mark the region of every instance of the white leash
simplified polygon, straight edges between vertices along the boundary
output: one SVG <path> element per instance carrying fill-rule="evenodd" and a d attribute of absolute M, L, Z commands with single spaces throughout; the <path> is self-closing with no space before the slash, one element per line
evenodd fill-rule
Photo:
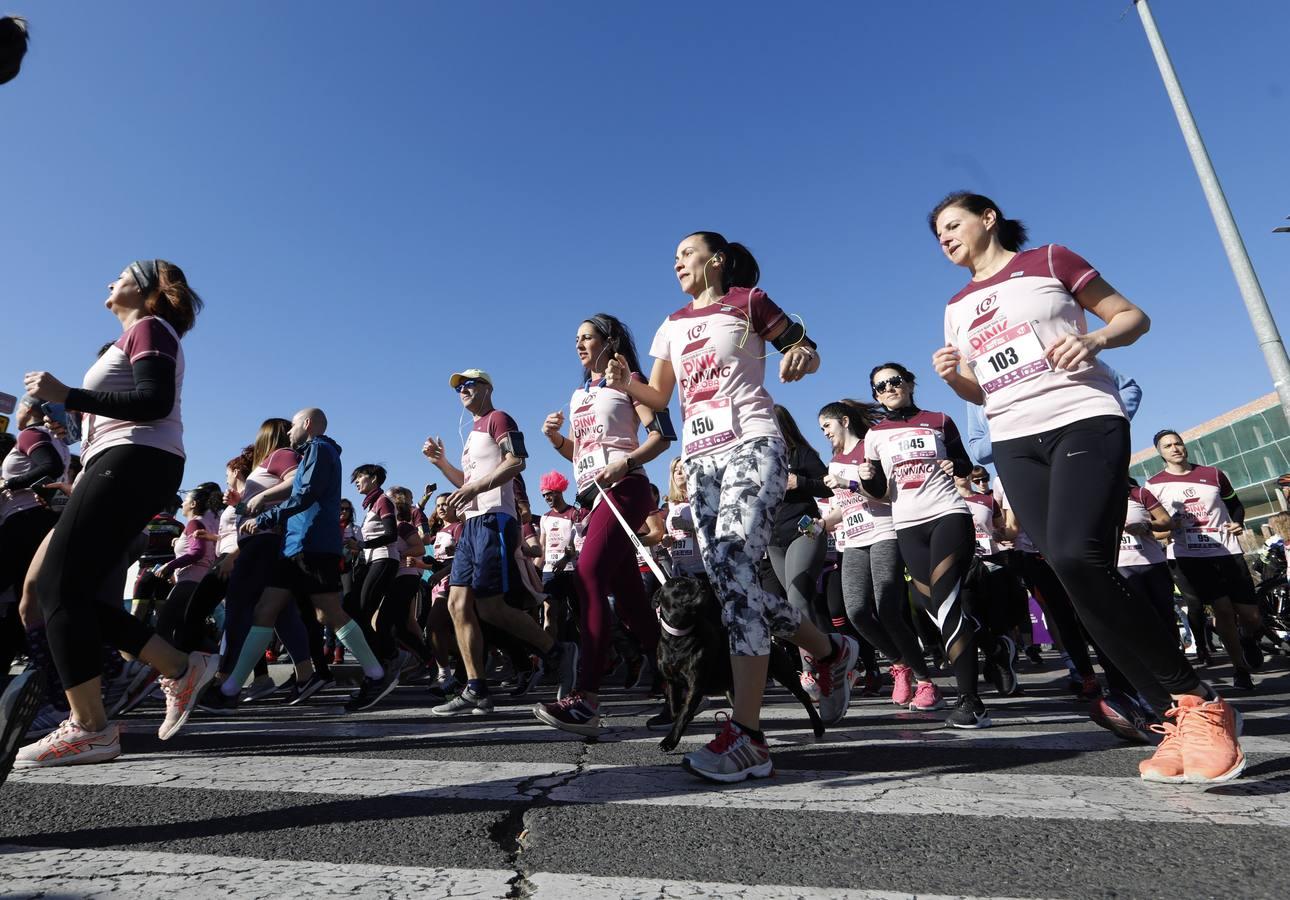
<path fill-rule="evenodd" d="M 646 562 L 660 584 L 666 584 L 668 579 L 662 569 L 654 559 L 649 549 L 644 547 L 635 531 L 632 529 L 600 483 L 595 481 L 602 502 L 607 505 L 626 533 L 637 551 Z"/>

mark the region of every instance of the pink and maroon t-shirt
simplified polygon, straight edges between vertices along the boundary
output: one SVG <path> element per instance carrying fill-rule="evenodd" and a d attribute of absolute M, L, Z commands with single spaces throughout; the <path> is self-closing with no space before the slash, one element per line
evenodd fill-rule
<path fill-rule="evenodd" d="M 780 329 L 788 317 L 761 289 L 732 288 L 720 301 L 699 309 L 690 304 L 670 315 L 658 329 L 650 349 L 651 356 L 672 363 L 680 395 L 682 412 L 682 454 L 687 457 L 729 452 L 737 443 L 759 437 L 780 437 L 773 409 L 773 400 L 764 385 L 767 336 Z"/>
<path fill-rule="evenodd" d="M 1121 540 L 1117 563 L 1118 567 L 1148 566 L 1166 562 L 1166 553 L 1153 536 L 1137 536 L 1126 531 L 1121 533 Z M 1161 503 L 1148 488 L 1130 486 L 1125 525 L 1151 524 L 1151 511 L 1161 507 Z"/>
<path fill-rule="evenodd" d="M 302 456 L 293 449 L 284 447 L 274 450 L 248 475 L 241 497 L 243 505 L 267 490 L 278 486 L 298 468 Z M 284 502 L 286 498 L 262 505 L 260 512 L 273 508 Z M 238 528 L 242 525 L 248 517 L 239 517 Z"/>
<path fill-rule="evenodd" d="M 872 426 L 864 440 L 864 458 L 879 463 L 887 476 L 894 528 L 899 529 L 925 523 L 949 514 L 970 514 L 951 476 L 943 472 L 938 462 L 948 459 L 947 440 L 958 441 L 958 431 L 951 418 L 942 413 L 919 411 L 906 420 L 885 419 Z"/>
<path fill-rule="evenodd" d="M 852 491 L 848 488 L 834 488 L 831 503 L 832 508 L 841 510 L 842 518 L 834 532 L 836 550 L 868 547 L 881 541 L 896 539 L 890 503 L 872 498 L 861 491 Z M 860 482 L 859 467 L 865 458 L 863 440 L 850 451 L 835 454 L 828 466 L 829 474 L 844 482 Z"/>
<path fill-rule="evenodd" d="M 200 556 L 194 563 L 175 569 L 174 582 L 200 582 L 210 570 L 216 557 L 216 541 L 202 540 L 195 535 L 199 529 L 215 535 L 219 530 L 219 519 L 213 511 L 208 511 L 200 516 L 192 518 L 187 522 L 176 549 L 177 558 L 198 552 Z"/>
<path fill-rule="evenodd" d="M 399 562 L 398 576 L 410 575 L 420 577 L 421 569 L 417 567 L 404 565 L 404 560 L 410 553 L 413 546 L 421 539 L 417 527 L 410 522 L 398 522 L 396 526 L 396 540 L 394 546 L 395 557 Z"/>
<path fill-rule="evenodd" d="M 584 510 L 568 505 L 563 512 L 551 510 L 541 515 L 539 525 L 542 544 L 544 548 L 543 572 L 553 572 L 555 564 L 562 560 L 568 547 L 575 544 L 577 526 L 587 514 Z"/>
<path fill-rule="evenodd" d="M 493 410 L 476 420 L 466 442 L 461 459 L 461 468 L 467 483 L 484 479 L 501 464 L 507 453 L 526 458 L 522 435 L 515 421 L 502 410 Z M 516 490 L 512 480 L 502 485 L 482 492 L 474 498 L 464 512 L 466 519 L 488 513 L 502 513 L 518 519 L 516 507 Z"/>
<path fill-rule="evenodd" d="M 1186 475 L 1172 475 L 1166 469 L 1148 479 L 1148 488 L 1171 516 L 1181 514 L 1179 525 L 1173 532 L 1167 558 L 1190 557 L 1212 557 L 1243 554 L 1237 536 L 1223 532 L 1222 527 L 1232 521 L 1223 499 L 1233 497 L 1235 492 L 1226 475 L 1219 469 L 1209 466 L 1194 466 Z"/>
<path fill-rule="evenodd" d="M 15 445 L 0 463 L 0 480 L 17 479 L 29 475 L 33 470 L 31 454 L 42 446 L 52 446 L 63 462 L 62 478 L 66 479 L 66 469 L 70 461 L 70 453 L 66 444 L 42 426 L 34 426 L 20 430 Z M 14 489 L 0 492 L 0 524 L 8 517 L 18 512 L 42 506 L 41 501 L 35 492 L 29 489 Z"/>
<path fill-rule="evenodd" d="M 159 317 L 149 316 L 136 321 L 88 370 L 81 385 L 82 389 L 103 392 L 128 392 L 136 390 L 132 365 L 141 358 L 159 355 L 175 363 L 175 404 L 165 418 L 145 422 L 136 422 L 89 414 L 84 417 L 81 457 L 84 463 L 110 447 L 125 445 L 150 446 L 185 458 L 180 399 L 184 375 L 184 357 L 178 333 L 169 323 Z"/>
<path fill-rule="evenodd" d="M 1000 549 L 996 536 L 996 518 L 1002 516 L 1002 510 L 991 493 L 973 493 L 964 497 L 973 520 L 976 543 L 976 555 L 981 556 L 994 556 Z"/>
<path fill-rule="evenodd" d="M 1053 244 L 1017 253 L 1000 272 L 981 282 L 971 282 L 950 299 L 945 314 L 945 341 L 958 349 L 985 393 L 985 411 L 993 442 L 1042 433 L 1091 417 L 1125 415 L 1114 379 L 1106 365 L 1096 358 L 1073 371 L 1055 370 L 1047 360 L 1046 351 L 1065 334 L 1087 334 L 1087 314 L 1074 295 L 1099 274 L 1087 261 L 1063 246 Z"/>
<path fill-rule="evenodd" d="M 639 447 L 638 434 L 641 422 L 632 399 L 623 391 L 601 384 L 587 384 L 573 392 L 569 406 L 570 433 L 574 442 L 573 461 L 576 485 L 579 493 L 588 486 L 599 472 L 611 463 L 623 458 Z M 642 384 L 645 379 L 638 373 L 631 373 L 631 379 Z"/>
<path fill-rule="evenodd" d="M 364 541 L 380 537 L 386 533 L 382 520 L 387 517 L 396 518 L 396 510 L 392 500 L 378 487 L 366 495 L 362 504 L 365 513 L 360 530 Z M 377 560 L 396 558 L 397 540 L 396 542 L 374 547 L 364 548 L 364 559 L 369 564 Z"/>

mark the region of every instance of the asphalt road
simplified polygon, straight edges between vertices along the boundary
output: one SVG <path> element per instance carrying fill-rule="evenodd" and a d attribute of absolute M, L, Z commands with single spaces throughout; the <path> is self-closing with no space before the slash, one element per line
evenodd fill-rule
<path fill-rule="evenodd" d="M 1125 744 L 1090 723 L 1055 668 L 1022 670 L 1025 696 L 1003 700 L 986 695 L 996 727 L 975 733 L 946 729 L 937 715 L 901 711 L 884 699 L 858 698 L 845 722 L 814 743 L 799 706 L 783 692 L 771 692 L 767 721 L 777 776 L 728 788 L 709 786 L 684 773 L 643 724 L 653 705 L 610 692 L 606 733 L 596 742 L 554 731 L 534 720 L 527 706 L 552 690 L 501 704 L 495 716 L 440 721 L 427 715 L 431 700 L 423 688 L 402 687 L 370 712 L 347 716 L 340 708 L 347 690 L 335 687 L 299 709 L 262 701 L 222 720 L 196 714 L 182 733 L 164 744 L 155 737 L 160 707 L 146 705 L 128 717 L 123 757 L 107 765 L 15 772 L 0 790 L 0 897 L 550 897 L 846 897 L 929 896 L 1239 898 L 1286 897 L 1285 868 L 1290 843 L 1290 661 L 1272 656 L 1252 697 L 1236 699 L 1245 716 L 1246 774 L 1231 784 L 1212 787 L 1149 785 L 1138 780 L 1136 764 L 1150 749 Z M 682 750 L 711 738 L 713 712 L 705 712 L 691 729 Z M 1222 688 L 1231 672 L 1220 666 L 1206 672 Z"/>

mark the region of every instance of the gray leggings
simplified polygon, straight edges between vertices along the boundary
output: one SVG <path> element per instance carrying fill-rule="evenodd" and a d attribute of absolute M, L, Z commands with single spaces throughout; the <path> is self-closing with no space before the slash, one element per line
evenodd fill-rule
<path fill-rule="evenodd" d="M 906 617 L 908 595 L 904 577 L 904 568 L 897 540 L 880 541 L 868 547 L 847 547 L 842 553 L 841 580 L 844 602 L 848 618 L 859 633 L 890 660 L 899 660 L 911 668 L 917 680 L 931 680 L 920 645 Z"/>
<path fill-rule="evenodd" d="M 780 583 L 785 589 L 789 603 L 824 632 L 831 630 L 823 619 L 814 601 L 817 582 L 824 565 L 827 548 L 827 542 L 824 534 L 820 533 L 815 536 L 800 535 L 787 547 L 769 546 L 767 553 L 776 576 Z"/>

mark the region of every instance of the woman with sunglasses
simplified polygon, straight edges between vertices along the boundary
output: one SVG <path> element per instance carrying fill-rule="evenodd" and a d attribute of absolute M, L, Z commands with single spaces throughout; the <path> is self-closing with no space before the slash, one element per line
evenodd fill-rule
<path fill-rule="evenodd" d="M 1005 218 L 990 198 L 963 192 L 946 196 L 929 214 L 928 223 L 947 259 L 971 272 L 970 282 L 951 298 L 945 310 L 945 345 L 931 359 L 938 374 L 962 399 L 985 407 L 997 467 L 1022 524 L 1063 583 L 1088 634 L 1133 684 L 1149 686 L 1152 678 L 1171 694 L 1175 703 L 1161 729 L 1166 736 L 1152 758 L 1139 764 L 1141 776 L 1148 781 L 1217 782 L 1237 777 L 1246 763 L 1237 738 L 1236 712 L 1199 679 L 1175 641 L 1152 624 L 1157 613 L 1135 596 L 1116 567 L 1120 530 L 1126 513 L 1130 428 L 1113 379 L 1097 355 L 1104 349 L 1131 345 L 1149 329 L 1148 317 L 1107 283 L 1093 266 L 1069 249 L 1053 244 L 1022 252 L 1028 234 L 1021 222 Z M 1090 332 L 1088 312 L 1106 324 Z"/>
<path fill-rule="evenodd" d="M 860 468 L 865 459 L 864 438 L 877 419 L 873 409 L 854 401 L 843 400 L 826 404 L 817 415 L 821 429 L 834 451 L 824 482 L 834 494 L 822 522 L 824 529 L 833 531 L 841 554 L 839 580 L 846 618 L 863 638 L 891 661 L 892 703 L 919 711 L 932 711 L 946 706 L 939 689 L 934 683 L 917 638 L 906 618 L 908 599 L 904 570 L 890 503 L 870 497 L 859 489 Z"/>
<path fill-rule="evenodd" d="M 978 636 L 981 626 L 964 604 L 963 585 L 975 554 L 976 540 L 970 512 L 955 485 L 954 476 L 966 476 L 972 466 L 954 423 L 946 414 L 921 410 L 914 402 L 915 377 L 905 366 L 891 361 L 873 368 L 870 377 L 873 394 L 886 410 L 886 417 L 875 424 L 864 437 L 864 461 L 859 465 L 860 483 L 874 499 L 890 499 L 893 523 L 902 558 L 910 571 L 917 605 L 937 623 L 947 662 L 953 667 L 959 698 L 946 723 L 956 728 L 977 729 L 991 726 L 989 714 L 977 693 L 978 671 Z M 1007 645 L 987 638 L 992 658 L 1012 655 Z"/>
<path fill-rule="evenodd" d="M 811 655 L 810 667 L 821 692 L 820 715 L 827 726 L 843 718 L 851 700 L 848 676 L 859 654 L 854 638 L 825 635 L 783 598 L 766 591 L 760 584 L 759 565 L 771 537 L 774 511 L 784 497 L 788 474 L 785 443 L 774 418 L 773 401 L 764 384 L 768 344 L 780 351 L 779 380 L 793 382 L 818 370 L 821 357 L 802 324 L 795 322 L 757 286 L 761 269 L 749 249 L 714 232 L 691 233 L 678 244 L 673 271 L 690 302 L 667 317 L 656 333 L 650 352 L 655 361 L 648 384 L 631 379 L 628 363 L 620 357 L 608 364 L 609 384 L 628 392 L 635 401 L 654 410 L 665 410 L 679 386 L 682 411 L 682 442 L 691 507 L 702 559 L 722 609 L 729 640 L 734 683 L 734 710 L 711 743 L 684 757 L 683 766 L 698 776 L 724 783 L 769 775 L 774 768 L 759 724 L 772 637 L 787 639 Z"/>
<path fill-rule="evenodd" d="M 632 383 L 643 383 L 632 335 L 618 318 L 602 313 L 591 316 L 578 325 L 574 347 L 582 368 L 583 382 L 571 397 L 569 407 L 570 437 L 560 433 L 566 417 L 561 411 L 550 414 L 542 429 L 558 453 L 573 464 L 579 504 L 589 510 L 574 580 L 580 611 L 578 689 L 554 703 L 537 705 L 534 709 L 537 718 L 559 729 L 594 736 L 600 729 L 599 697 L 602 678 L 612 644 L 614 613 L 640 643 L 647 660 L 655 657 L 660 631 L 635 562 L 635 547 L 614 513 L 615 508 L 633 531 L 640 532 L 657 506 L 643 466 L 666 450 L 672 440 L 666 417 L 633 400 L 622 386 L 607 385 L 606 366 L 616 357 L 626 360 Z M 642 427 L 647 434 L 642 442 L 639 437 Z M 610 501 L 603 503 L 601 490 Z"/>

